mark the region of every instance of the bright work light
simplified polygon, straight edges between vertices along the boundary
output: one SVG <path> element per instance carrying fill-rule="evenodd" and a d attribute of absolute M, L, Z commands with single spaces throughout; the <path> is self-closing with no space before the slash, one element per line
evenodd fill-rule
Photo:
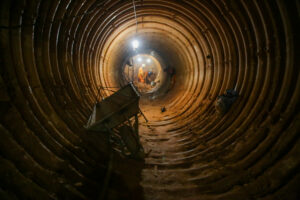
<path fill-rule="evenodd" d="M 133 39 L 132 44 L 133 49 L 137 49 L 139 46 L 139 41 L 138 40 L 134 40 Z"/>

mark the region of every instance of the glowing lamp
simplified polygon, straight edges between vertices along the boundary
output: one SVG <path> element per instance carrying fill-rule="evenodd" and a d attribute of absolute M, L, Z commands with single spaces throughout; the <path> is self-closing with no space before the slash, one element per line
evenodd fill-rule
<path fill-rule="evenodd" d="M 133 39 L 132 44 L 133 49 L 137 49 L 139 46 L 139 41 L 138 40 L 134 40 Z"/>

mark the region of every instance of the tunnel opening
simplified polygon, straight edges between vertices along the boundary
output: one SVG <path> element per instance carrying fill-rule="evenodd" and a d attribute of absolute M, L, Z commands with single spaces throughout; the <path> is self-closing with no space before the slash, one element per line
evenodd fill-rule
<path fill-rule="evenodd" d="M 143 29 L 137 35 L 129 30 L 129 28 L 125 30 L 118 30 L 123 34 L 112 35 L 109 40 L 107 48 L 102 55 L 108 58 L 100 67 L 104 70 L 109 72 L 105 74 L 110 76 L 106 78 L 104 76 L 102 80 L 107 79 L 109 82 L 102 83 L 111 86 L 122 86 L 132 79 L 132 72 L 135 72 L 134 80 L 136 85 L 142 86 L 138 80 L 138 75 L 139 65 L 146 67 L 153 63 L 147 63 L 147 57 L 151 60 L 153 59 L 154 68 L 152 69 L 156 71 L 158 76 L 156 80 L 153 80 L 152 86 L 147 84 L 140 88 L 142 91 L 145 87 L 149 88 L 141 92 L 143 97 L 154 100 L 165 98 L 171 99 L 175 97 L 175 93 L 171 94 L 175 85 L 182 89 L 186 86 L 183 78 L 188 71 L 189 67 L 185 66 L 187 52 L 183 52 L 178 42 L 153 28 Z M 136 37 L 141 44 L 139 48 L 136 51 L 132 49 L 132 45 L 131 43 Z M 135 59 L 137 55 L 144 57 L 144 62 Z M 133 69 L 130 65 L 136 65 Z M 129 73 L 131 78 L 125 73 Z"/>
<path fill-rule="evenodd" d="M 143 97 L 144 96 L 148 93 L 148 95 L 155 92 L 160 89 L 161 85 L 164 85 L 166 77 L 164 73 L 163 75 L 162 64 L 155 57 L 149 54 L 138 54 L 131 57 L 130 57 L 126 63 L 122 68 L 122 72 L 123 82 L 133 82 L 133 83 L 137 88 Z"/>

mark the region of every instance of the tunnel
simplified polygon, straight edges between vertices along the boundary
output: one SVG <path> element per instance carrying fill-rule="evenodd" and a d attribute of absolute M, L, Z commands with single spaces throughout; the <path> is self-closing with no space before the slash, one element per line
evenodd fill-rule
<path fill-rule="evenodd" d="M 0 70 L 0 199 L 103 199 L 116 200 L 120 199 L 157 200 L 165 199 L 206 200 L 264 199 L 269 200 L 299 200 L 300 169 L 299 110 L 300 93 L 299 30 L 300 2 L 295 0 L 132 0 L 0 0 L 0 45 L 1 49 Z M 140 107 L 148 122 L 139 115 L 139 136 L 146 155 L 144 162 L 123 156 L 116 152 L 110 152 L 106 133 L 86 131 L 85 126 L 99 97 L 99 88 L 106 87 L 113 89 L 102 91 L 101 95 L 108 98 L 117 89 L 134 80 L 130 78 L 128 60 L 140 55 L 156 64 L 157 81 L 152 81 L 151 89 L 141 88 Z M 229 90 L 233 90 L 239 95 L 225 113 L 217 112 L 216 101 Z M 139 47 L 133 51 L 131 44 L 133 40 L 139 41 Z"/>

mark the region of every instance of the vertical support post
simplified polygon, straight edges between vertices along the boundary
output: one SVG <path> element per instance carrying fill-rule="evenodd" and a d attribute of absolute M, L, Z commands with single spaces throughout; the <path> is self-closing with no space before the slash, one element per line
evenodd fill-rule
<path fill-rule="evenodd" d="M 110 153 L 109 157 L 109 161 L 106 174 L 104 179 L 102 189 L 98 199 L 100 200 L 104 200 L 106 195 L 106 193 L 109 183 L 113 166 L 113 158 L 114 160 L 112 147 L 110 141 L 110 140 L 112 133 L 111 129 L 106 125 L 105 124 L 107 131 L 108 129 L 109 134 L 108 135 L 108 144 Z"/>

